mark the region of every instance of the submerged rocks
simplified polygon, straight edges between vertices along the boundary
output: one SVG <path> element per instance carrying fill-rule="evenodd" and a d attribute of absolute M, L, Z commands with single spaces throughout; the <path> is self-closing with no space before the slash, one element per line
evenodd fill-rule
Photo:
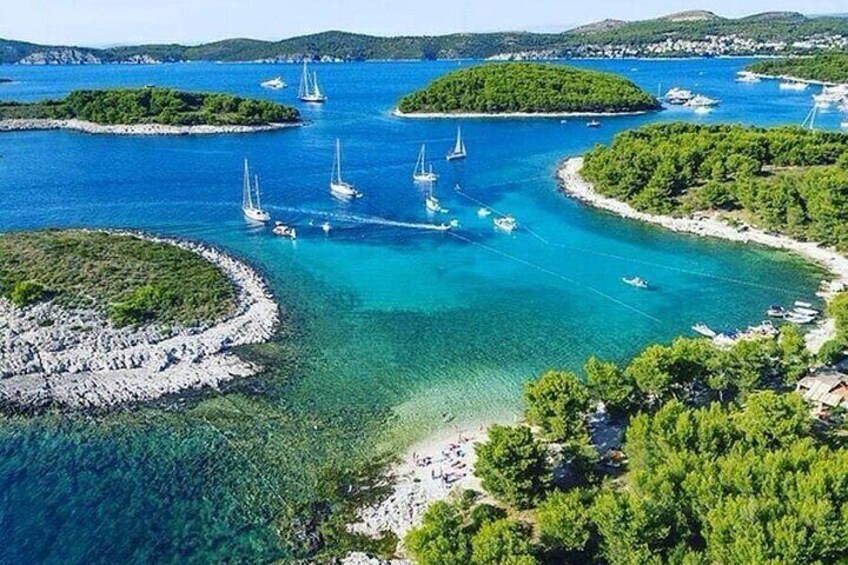
<path fill-rule="evenodd" d="M 279 310 L 262 277 L 247 265 L 215 249 L 194 243 L 135 235 L 151 241 L 169 243 L 198 254 L 221 270 L 232 282 L 236 291 L 235 306 L 231 312 L 215 324 L 180 329 L 154 324 L 138 328 L 115 328 L 102 313 L 94 309 L 71 309 L 48 302 L 19 310 L 5 299 L 0 299 L 0 401 L 23 408 L 53 404 L 69 407 L 101 407 L 128 402 L 151 399 L 190 388 L 214 386 L 234 378 L 255 374 L 259 368 L 228 353 L 229 347 L 266 341 L 274 334 L 279 318 Z"/>

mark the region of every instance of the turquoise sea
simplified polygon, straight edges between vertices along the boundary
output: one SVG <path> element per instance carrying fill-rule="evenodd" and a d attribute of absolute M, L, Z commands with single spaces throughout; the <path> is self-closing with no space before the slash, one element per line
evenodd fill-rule
<path fill-rule="evenodd" d="M 589 355 L 622 361 L 647 344 L 689 333 L 694 322 L 728 329 L 760 321 L 767 305 L 811 296 L 822 274 L 796 257 L 778 252 L 672 234 L 585 208 L 559 194 L 553 173 L 559 160 L 609 140 L 617 131 L 655 121 L 688 120 L 766 124 L 800 124 L 810 108 L 810 93 L 779 93 L 776 83 L 736 84 L 733 76 L 746 60 L 578 61 L 573 64 L 622 73 L 650 91 L 679 85 L 722 100 L 722 105 L 706 117 L 679 108 L 650 115 L 604 119 L 601 129 L 588 129 L 583 119 L 463 121 L 469 159 L 456 165 L 443 160 L 455 134 L 455 120 L 400 120 L 389 113 L 398 98 L 441 74 L 472 62 L 382 62 L 315 65 L 329 100 L 322 108 L 298 105 L 310 126 L 266 134 L 139 138 L 85 135 L 71 132 L 33 132 L 0 134 L 0 230 L 69 226 L 128 227 L 215 243 L 263 270 L 284 307 L 286 327 L 275 343 L 244 352 L 269 364 L 268 373 L 216 393 L 203 393 L 115 413 L 5 417 L 0 424 L 0 563 L 261 562 L 292 555 L 289 516 L 315 513 L 308 505 L 328 489 L 327 473 L 348 469 L 389 448 L 398 449 L 446 426 L 460 426 L 512 418 L 520 409 L 521 383 L 549 367 L 577 369 Z M 0 86 L 0 100 L 36 100 L 86 88 L 156 85 L 240 94 L 295 104 L 296 65 L 181 64 L 156 66 L 0 67 L 0 74 L 18 82 Z M 264 201 L 275 216 L 297 226 L 300 239 L 286 242 L 245 223 L 239 211 L 242 158 L 261 176 Z M 411 175 L 420 143 L 426 143 L 440 180 L 436 190 L 448 215 L 429 217 Z M 327 187 L 336 137 L 343 141 L 345 174 L 366 196 L 345 204 L 330 197 Z M 477 217 L 479 203 L 516 216 L 522 227 L 510 236 L 493 231 L 491 220 Z M 621 284 L 621 276 L 648 278 L 656 288 L 646 293 Z M 282 91 L 263 90 L 258 83 L 279 74 L 293 85 Z M 436 232 L 425 227 L 454 218 L 462 225 L 453 233 Z M 838 114 L 824 114 L 819 126 L 838 128 Z M 318 226 L 326 220 L 334 227 L 326 236 Z"/>

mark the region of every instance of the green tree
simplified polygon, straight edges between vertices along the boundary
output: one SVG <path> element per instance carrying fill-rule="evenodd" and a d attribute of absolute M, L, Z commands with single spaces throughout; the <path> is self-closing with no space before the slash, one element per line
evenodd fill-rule
<path fill-rule="evenodd" d="M 545 547 L 554 551 L 580 552 L 585 549 L 591 534 L 591 519 L 589 509 L 589 498 L 586 492 L 579 489 L 574 489 L 568 492 L 554 491 L 538 506 L 536 513 L 536 522 L 540 540 Z"/>
<path fill-rule="evenodd" d="M 33 304 L 45 298 L 47 294 L 47 289 L 41 284 L 35 281 L 29 280 L 25 280 L 16 283 L 12 286 L 8 294 L 9 300 L 17 307 L 22 308 Z"/>
<path fill-rule="evenodd" d="M 570 372 L 548 371 L 536 380 L 526 383 L 524 388 L 525 410 L 525 417 L 530 424 L 539 427 L 543 436 L 552 440 L 562 442 L 580 441 L 588 435 L 585 423 L 585 418 L 591 408 L 591 398 L 588 391 L 575 374 Z"/>
<path fill-rule="evenodd" d="M 621 371 L 614 363 L 601 361 L 591 356 L 584 366 L 587 382 L 591 390 L 605 405 L 610 412 L 622 414 L 628 413 L 641 405 L 642 401 L 641 394 L 631 374 Z"/>
<path fill-rule="evenodd" d="M 471 556 L 471 549 L 469 536 L 463 531 L 463 517 L 457 505 L 442 501 L 437 501 L 428 508 L 423 517 L 420 525 L 409 532 L 404 539 L 404 546 L 418 565 L 467 565 Z"/>
<path fill-rule="evenodd" d="M 545 449 L 533 436 L 530 430 L 523 426 L 513 427 L 494 425 L 488 429 L 488 441 L 474 445 L 477 457 L 474 472 L 480 479 L 484 489 L 503 502 L 520 509 L 529 508 L 541 498 L 548 484 L 551 471 Z"/>
<path fill-rule="evenodd" d="M 747 397 L 742 411 L 736 416 L 736 424 L 749 443 L 765 448 L 776 448 L 788 445 L 809 434 L 811 421 L 807 407 L 801 397 L 795 394 L 781 394 L 770 391 L 762 391 L 751 394 Z"/>
<path fill-rule="evenodd" d="M 472 539 L 472 558 L 471 562 L 475 565 L 536 565 L 538 562 L 534 555 L 534 547 L 530 541 L 531 533 L 530 528 L 522 523 L 506 519 L 485 523 Z"/>

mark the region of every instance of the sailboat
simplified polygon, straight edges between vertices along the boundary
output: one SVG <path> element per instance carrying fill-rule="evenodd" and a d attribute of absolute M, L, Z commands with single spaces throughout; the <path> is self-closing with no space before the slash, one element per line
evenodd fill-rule
<path fill-rule="evenodd" d="M 462 141 L 461 130 L 459 126 L 457 128 L 457 133 L 455 145 L 451 152 L 447 153 L 446 159 L 449 161 L 456 160 L 465 159 L 467 155 L 466 149 L 463 139 Z"/>
<path fill-rule="evenodd" d="M 326 96 L 321 92 L 317 77 L 317 73 L 313 72 L 310 76 L 306 61 L 304 61 L 302 74 L 298 93 L 298 97 L 301 101 L 309 103 L 322 103 L 326 101 Z"/>
<path fill-rule="evenodd" d="M 433 184 L 429 183 L 429 188 L 425 197 L 425 206 L 428 212 L 437 213 L 448 213 L 449 210 L 442 208 L 439 200 L 435 197 L 433 189 Z"/>
<path fill-rule="evenodd" d="M 417 182 L 434 182 L 438 179 L 438 175 L 433 172 L 432 163 L 427 171 L 426 167 L 426 149 L 424 144 L 422 144 L 413 174 L 413 180 Z"/>
<path fill-rule="evenodd" d="M 270 221 L 270 214 L 261 208 L 258 175 L 256 178 L 255 187 L 251 187 L 249 166 L 246 158 L 244 164 L 243 195 L 242 210 L 245 217 L 252 221 L 264 223 Z M 254 200 L 254 191 L 255 193 L 255 203 Z"/>
<path fill-rule="evenodd" d="M 341 157 L 340 140 L 336 139 L 336 149 L 330 183 L 330 187 L 331 193 L 347 198 L 359 198 L 363 196 L 352 184 L 347 182 L 342 179 L 341 168 Z"/>

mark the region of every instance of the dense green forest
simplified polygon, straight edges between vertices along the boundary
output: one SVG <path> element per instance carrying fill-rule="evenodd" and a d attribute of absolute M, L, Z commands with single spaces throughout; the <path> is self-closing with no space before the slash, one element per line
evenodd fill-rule
<path fill-rule="evenodd" d="M 130 236 L 95 232 L 69 231 L 33 231 L 0 233 L 0 295 L 6 296 L 19 308 L 43 300 L 54 300 L 63 305 L 100 308 L 118 326 L 139 324 L 152 321 L 185 325 L 216 320 L 234 307 L 235 292 L 229 279 L 217 268 L 196 254 L 166 243 L 155 243 Z"/>
<path fill-rule="evenodd" d="M 739 342 L 724 350 L 703 339 L 679 339 L 668 345 L 652 345 L 622 367 L 592 358 L 586 364 L 582 375 L 554 370 L 525 385 L 525 425 L 491 426 L 486 442 L 476 445 L 475 473 L 496 504 L 484 502 L 472 491 L 429 507 L 421 524 L 406 536 L 405 547 L 417 565 L 513 565 L 606 563 L 610 565 L 844 563 L 848 552 L 848 451 L 842 446 L 846 425 L 844 412 L 832 412 L 828 428 L 817 424 L 800 395 L 787 391 L 812 363 L 797 329 L 786 326 L 779 337 Z M 598 400 L 604 400 L 614 420 L 625 428 L 622 452 L 602 459 L 590 440 L 589 416 Z"/>
<path fill-rule="evenodd" d="M 403 113 L 482 113 L 491 114 L 521 112 L 531 113 L 562 112 L 620 112 L 654 110 L 660 107 L 655 98 L 624 78 L 611 74 L 565 66 L 534 63 L 492 63 L 454 71 L 434 81 L 422 90 L 403 97 L 397 107 Z"/>
<path fill-rule="evenodd" d="M 803 79 L 837 83 L 848 83 L 848 53 L 840 52 L 838 53 L 825 53 L 803 58 L 787 58 L 772 60 L 765 60 L 757 62 L 748 66 L 747 70 L 765 75 L 780 76 L 788 76 Z"/>
<path fill-rule="evenodd" d="M 707 126 L 677 123 L 648 126 L 618 134 L 609 147 L 597 146 L 587 154 L 582 172 L 599 193 L 627 202 L 642 211 L 665 214 L 686 214 L 698 210 L 721 210 L 733 213 L 765 229 L 784 233 L 796 239 L 820 241 L 844 251 L 848 249 L 848 135 L 791 127 L 766 129 L 729 125 Z"/>
<path fill-rule="evenodd" d="M 528 51 L 546 51 L 561 57 L 584 55 L 586 45 L 617 45 L 636 49 L 668 39 L 704 40 L 709 36 L 735 36 L 761 42 L 785 42 L 790 45 L 783 52 L 796 51 L 790 44 L 801 39 L 826 35 L 848 35 L 848 19 L 840 17 L 809 18 L 797 13 L 773 12 L 736 19 L 721 18 L 705 11 L 694 18 L 675 15 L 649 20 L 629 22 L 610 20 L 558 33 L 500 32 L 496 33 L 461 33 L 439 36 L 407 36 L 385 37 L 330 31 L 276 41 L 264 41 L 248 39 L 230 39 L 194 46 L 171 44 L 128 46 L 99 49 L 63 46 L 50 46 L 0 39 L 0 63 L 14 63 L 34 54 L 55 53 L 59 62 L 64 57 L 84 58 L 105 63 L 127 61 L 137 57 L 148 56 L 163 62 L 207 60 L 212 61 L 241 61 L 330 57 L 344 60 L 401 59 L 485 58 L 502 53 Z M 745 54 L 773 54 L 774 50 L 764 45 Z M 657 55 L 647 50 L 639 53 L 648 56 Z"/>
<path fill-rule="evenodd" d="M 77 119 L 103 124 L 227 125 L 261 125 L 299 121 L 298 110 L 267 101 L 242 98 L 226 94 L 198 93 L 183 92 L 167 88 L 143 88 L 119 90 L 82 90 L 71 92 L 64 100 L 30 103 L 0 102 L 0 119 L 20 118 Z"/>

